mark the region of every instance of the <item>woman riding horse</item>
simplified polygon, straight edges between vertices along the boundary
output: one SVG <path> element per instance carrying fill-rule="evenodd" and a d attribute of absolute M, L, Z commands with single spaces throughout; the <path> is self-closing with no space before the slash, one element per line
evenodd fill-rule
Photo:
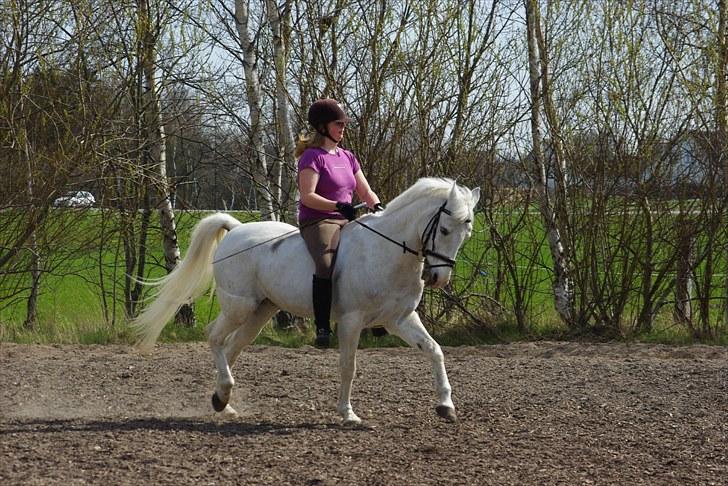
<path fill-rule="evenodd" d="M 356 218 L 352 202 L 352 191 L 375 212 L 383 209 L 378 197 L 371 189 L 354 154 L 337 146 L 343 139 L 346 124 L 351 121 L 335 99 L 322 99 L 313 103 L 308 111 L 308 122 L 314 130 L 313 134 L 300 138 L 296 151 L 298 162 L 298 186 L 300 194 L 298 221 L 307 248 L 315 264 L 315 273 L 313 277 L 313 302 L 316 331 L 315 346 L 329 348 L 331 332 L 330 319 L 332 296 L 332 271 L 343 225 Z"/>

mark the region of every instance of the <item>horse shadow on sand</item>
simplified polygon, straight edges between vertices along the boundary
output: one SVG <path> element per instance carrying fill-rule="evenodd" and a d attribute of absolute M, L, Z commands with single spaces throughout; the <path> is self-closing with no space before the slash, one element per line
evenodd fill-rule
<path fill-rule="evenodd" d="M 93 420 L 73 419 L 38 419 L 24 420 L 8 424 L 0 429 L 0 437 L 13 433 L 56 434 L 72 432 L 131 432 L 143 430 L 203 433 L 226 436 L 287 435 L 294 435 L 326 430 L 365 431 L 372 429 L 362 425 L 354 426 L 348 426 L 342 425 L 338 422 L 324 422 L 316 423 L 310 422 L 289 424 L 269 422 L 255 422 L 248 423 L 236 420 L 222 421 L 178 417 L 158 418 L 141 418 Z"/>

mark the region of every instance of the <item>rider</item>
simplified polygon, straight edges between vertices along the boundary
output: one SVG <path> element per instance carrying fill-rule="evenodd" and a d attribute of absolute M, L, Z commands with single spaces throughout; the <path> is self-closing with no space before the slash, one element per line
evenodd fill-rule
<path fill-rule="evenodd" d="M 300 194 L 298 218 L 302 236 L 315 264 L 315 273 L 313 277 L 313 302 L 316 331 L 315 346 L 329 347 L 331 334 L 330 317 L 332 295 L 332 277 L 341 228 L 356 217 L 352 201 L 353 192 L 375 212 L 383 209 L 378 197 L 371 189 L 353 153 L 339 147 L 344 135 L 345 127 L 351 120 L 336 100 L 328 98 L 315 101 L 308 110 L 308 121 L 314 131 L 300 137 L 296 149 L 298 161 L 298 187 Z"/>

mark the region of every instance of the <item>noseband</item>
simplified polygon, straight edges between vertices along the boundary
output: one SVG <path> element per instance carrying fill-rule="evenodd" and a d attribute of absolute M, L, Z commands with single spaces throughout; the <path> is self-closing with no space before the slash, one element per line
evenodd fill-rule
<path fill-rule="evenodd" d="M 437 252 L 435 246 L 435 239 L 439 226 L 441 214 L 451 215 L 451 213 L 446 207 L 447 201 L 439 207 L 435 214 L 431 217 L 422 234 L 421 239 L 421 250 L 417 251 L 407 246 L 405 241 L 401 243 L 374 229 L 362 222 L 355 220 L 353 221 L 402 248 L 404 253 L 410 253 L 417 256 L 424 257 L 425 268 L 448 267 L 453 268 L 456 262 L 455 260 L 447 256 Z M 429 263 L 428 257 L 434 257 L 446 263 L 433 265 Z M 432 247 L 427 249 L 428 244 Z"/>

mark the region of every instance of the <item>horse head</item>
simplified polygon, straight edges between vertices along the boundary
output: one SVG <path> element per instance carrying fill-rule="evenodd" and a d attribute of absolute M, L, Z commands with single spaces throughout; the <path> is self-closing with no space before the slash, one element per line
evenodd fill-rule
<path fill-rule="evenodd" d="M 480 188 L 471 190 L 453 182 L 445 201 L 430 218 L 427 223 L 421 237 L 421 253 L 425 258 L 422 277 L 426 285 L 438 288 L 444 287 L 450 280 L 458 251 L 466 239 L 470 237 L 472 233 L 474 214 L 474 208 L 480 197 Z"/>

